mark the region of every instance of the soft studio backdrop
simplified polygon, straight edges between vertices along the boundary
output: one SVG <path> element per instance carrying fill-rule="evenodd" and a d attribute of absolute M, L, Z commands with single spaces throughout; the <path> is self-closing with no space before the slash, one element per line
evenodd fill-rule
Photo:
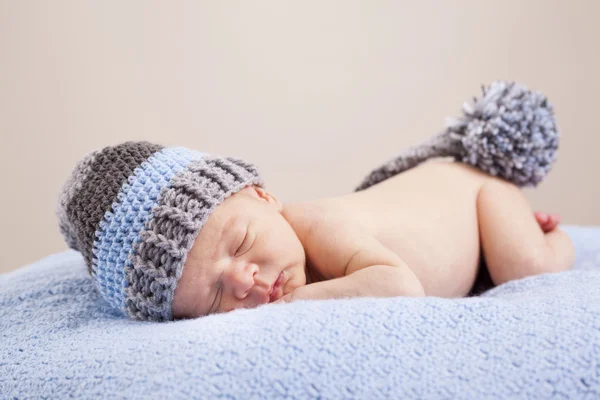
<path fill-rule="evenodd" d="M 183 145 L 214 154 L 239 156 L 257 164 L 269 188 L 284 202 L 349 193 L 372 168 L 442 129 L 445 117 L 459 115 L 461 103 L 480 93 L 480 86 L 496 79 L 513 80 L 546 94 L 555 108 L 562 139 L 558 163 L 537 190 L 525 190 L 535 209 L 560 213 L 567 224 L 600 224 L 600 134 L 598 126 L 600 83 L 600 1 L 304 1 L 170 2 L 148 1 L 0 1 L 0 118 L 2 183 L 0 245 L 3 260 L 0 267 L 2 273 L 64 248 L 54 213 L 58 191 L 77 160 L 94 149 L 128 140 L 147 140 L 169 145 Z"/>

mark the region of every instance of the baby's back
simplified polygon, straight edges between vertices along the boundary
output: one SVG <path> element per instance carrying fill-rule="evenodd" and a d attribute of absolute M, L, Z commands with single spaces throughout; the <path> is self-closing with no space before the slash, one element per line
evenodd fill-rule
<path fill-rule="evenodd" d="M 349 222 L 358 224 L 405 261 L 419 278 L 426 292 L 430 295 L 445 297 L 463 296 L 468 293 L 475 279 L 480 263 L 480 245 L 476 203 L 479 189 L 491 176 L 465 164 L 442 160 L 435 160 L 420 165 L 363 191 L 331 199 L 318 200 L 319 205 L 336 214 L 341 213 Z"/>

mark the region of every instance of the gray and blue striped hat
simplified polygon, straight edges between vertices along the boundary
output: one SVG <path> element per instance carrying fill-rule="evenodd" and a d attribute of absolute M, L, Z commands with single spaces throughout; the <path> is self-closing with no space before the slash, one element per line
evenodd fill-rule
<path fill-rule="evenodd" d="M 182 147 L 165 147 L 147 142 L 127 142 L 90 153 L 78 162 L 60 193 L 57 210 L 60 229 L 69 247 L 81 252 L 100 293 L 111 305 L 135 320 L 168 321 L 173 319 L 171 305 L 175 290 L 188 254 L 200 230 L 213 210 L 229 196 L 249 185 L 265 186 L 255 166 L 240 159 L 206 154 Z"/>

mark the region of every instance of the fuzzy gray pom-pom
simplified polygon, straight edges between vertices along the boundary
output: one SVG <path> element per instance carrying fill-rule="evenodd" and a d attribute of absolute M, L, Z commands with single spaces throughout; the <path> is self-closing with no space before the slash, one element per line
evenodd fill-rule
<path fill-rule="evenodd" d="M 535 186 L 546 176 L 555 160 L 559 139 L 552 107 L 544 95 L 529 90 L 516 84 L 498 81 L 493 83 L 487 88 L 483 88 L 483 98 L 478 102 L 476 98 L 473 105 L 465 104 L 463 108 L 464 116 L 451 122 L 447 129 L 449 135 L 462 143 L 464 149 L 459 156 L 459 161 L 473 165 L 492 175 L 504 178 L 519 186 Z"/>
<path fill-rule="evenodd" d="M 419 146 L 413 147 L 371 172 L 355 190 L 363 190 L 390 177 L 413 167 L 431 158 L 452 156 L 456 160 L 473 165 L 492 175 L 501 177 L 519 186 L 536 186 L 547 175 L 556 159 L 559 139 L 552 107 L 543 94 L 530 91 L 524 87 L 511 82 L 497 81 L 484 88 L 482 100 L 475 98 L 473 104 L 464 104 L 462 117 L 451 120 L 445 130 Z"/>

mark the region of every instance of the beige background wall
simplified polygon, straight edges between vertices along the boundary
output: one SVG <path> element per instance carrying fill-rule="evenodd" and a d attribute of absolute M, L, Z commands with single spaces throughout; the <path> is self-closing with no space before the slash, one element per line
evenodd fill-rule
<path fill-rule="evenodd" d="M 371 169 L 406 147 L 417 143 L 443 128 L 444 117 L 457 115 L 463 102 L 480 93 L 480 85 L 496 79 L 514 80 L 546 94 L 555 107 L 562 138 L 559 160 L 548 179 L 536 191 L 526 191 L 535 209 L 557 212 L 570 224 L 600 224 L 599 200 L 600 134 L 597 126 L 600 104 L 600 2 L 596 1 L 275 1 L 202 2 L 114 1 L 0 1 L 0 163 L 2 174 L 0 248 L 2 255 L 0 271 L 7 271 L 66 248 L 59 234 L 54 213 L 57 192 L 76 161 L 91 150 L 135 138 L 193 147 L 203 152 L 247 158 L 258 165 L 270 189 L 284 201 L 307 199 L 350 192 Z"/>

